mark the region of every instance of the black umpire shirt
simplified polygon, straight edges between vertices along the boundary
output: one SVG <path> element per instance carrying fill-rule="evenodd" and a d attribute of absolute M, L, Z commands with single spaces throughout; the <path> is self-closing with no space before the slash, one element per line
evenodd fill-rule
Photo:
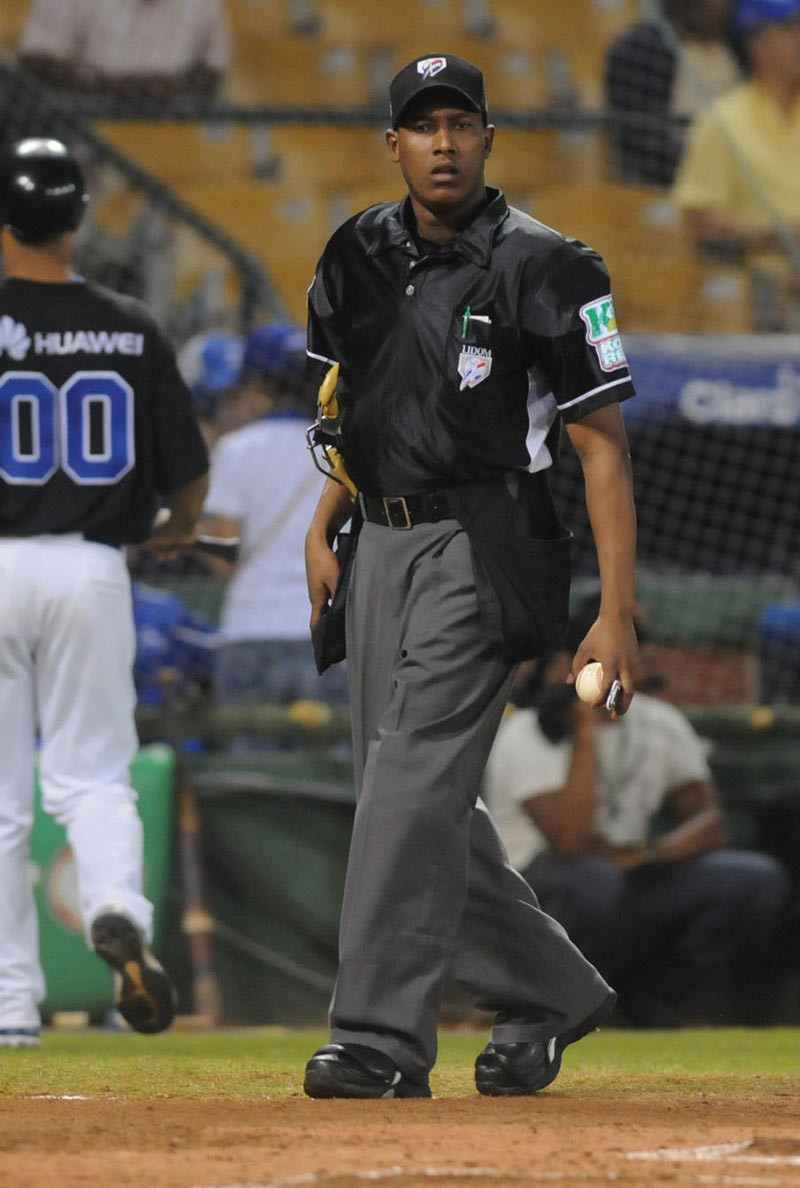
<path fill-rule="evenodd" d="M 0 284 L 0 536 L 82 533 L 88 538 L 111 544 L 135 543 L 148 537 L 159 500 L 205 473 L 209 462 L 187 389 L 178 372 L 173 350 L 143 303 L 87 282 L 44 283 L 9 278 Z"/>
<path fill-rule="evenodd" d="M 332 362 L 340 362 L 339 396 L 342 418 L 343 453 L 349 473 L 359 490 L 370 495 L 407 495 L 493 478 L 509 470 L 541 471 L 551 465 L 557 448 L 559 420 L 574 421 L 607 404 L 631 397 L 633 389 L 615 319 L 608 275 L 600 257 L 585 245 L 562 235 L 508 205 L 501 191 L 489 188 L 487 207 L 454 239 L 441 247 L 419 242 L 410 199 L 374 206 L 345 222 L 328 241 L 309 293 L 309 357 L 321 376 Z"/>

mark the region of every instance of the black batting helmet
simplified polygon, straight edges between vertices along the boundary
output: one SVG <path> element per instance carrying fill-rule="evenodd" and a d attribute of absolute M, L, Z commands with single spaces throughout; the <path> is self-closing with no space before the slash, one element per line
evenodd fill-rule
<path fill-rule="evenodd" d="M 9 228 L 14 236 L 23 243 L 38 245 L 78 227 L 88 201 L 82 169 L 63 142 L 48 138 L 31 138 L 17 142 L 0 159 L 0 224 Z"/>

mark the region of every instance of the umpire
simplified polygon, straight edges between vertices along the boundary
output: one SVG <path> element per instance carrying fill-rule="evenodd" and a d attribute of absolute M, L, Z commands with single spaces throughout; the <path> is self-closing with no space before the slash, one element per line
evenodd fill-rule
<path fill-rule="evenodd" d="M 339 448 L 359 495 L 354 509 L 347 489 L 328 478 L 308 534 L 306 552 L 313 627 L 322 621 L 340 572 L 331 543 L 351 515 L 358 540 L 347 602 L 347 642 L 358 797 L 341 920 L 339 974 L 331 1008 L 332 1040 L 308 1061 L 304 1090 L 314 1097 L 427 1097 L 436 1051 L 437 1012 L 446 963 L 481 1007 L 497 1012 L 490 1043 L 476 1060 L 476 1084 L 482 1094 L 533 1094 L 557 1077 L 564 1048 L 604 1021 L 616 997 L 511 868 L 478 793 L 486 760 L 506 702 L 516 662 L 557 643 L 566 628 L 570 536 L 555 516 L 547 481 L 563 422 L 582 463 L 604 594 L 601 613 L 574 656 L 574 672 L 591 657 L 603 664 L 606 687 L 617 674 L 625 689 L 619 713 L 630 704 L 635 640 L 632 624 L 635 525 L 628 450 L 618 403 L 633 394 L 603 263 L 593 251 L 514 210 L 483 178 L 493 139 L 481 70 L 446 53 L 413 60 L 391 82 L 388 148 L 409 189 L 404 201 L 374 206 L 340 226 L 324 250 L 309 296 L 309 353 L 321 376 L 338 362 Z"/>
<path fill-rule="evenodd" d="M 79 164 L 62 143 L 48 138 L 17 143 L 0 164 L 0 218 L 5 279 L 0 286 L 0 754 L 0 1046 L 37 1045 L 44 987 L 38 952 L 36 912 L 28 872 L 36 735 L 40 738 L 39 768 L 44 808 L 65 826 L 77 867 L 80 904 L 88 941 L 115 973 L 117 1007 L 134 1030 L 151 1033 L 169 1026 L 174 1012 L 172 984 L 148 948 L 153 910 L 142 890 L 142 831 L 128 769 L 136 749 L 133 678 L 134 638 L 130 585 L 122 545 L 144 541 L 166 549 L 191 540 L 206 491 L 207 453 L 171 348 L 145 308 L 71 274 L 70 247 L 88 199 Z M 160 497 L 166 507 L 152 530 Z"/>

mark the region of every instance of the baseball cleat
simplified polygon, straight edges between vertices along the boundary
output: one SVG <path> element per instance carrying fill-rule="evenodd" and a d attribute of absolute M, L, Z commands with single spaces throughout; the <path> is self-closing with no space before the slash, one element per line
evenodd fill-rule
<path fill-rule="evenodd" d="M 612 991 L 600 1007 L 582 1023 L 564 1034 L 541 1041 L 495 1044 L 489 1043 L 476 1059 L 475 1080 L 478 1093 L 489 1096 L 510 1096 L 534 1094 L 550 1085 L 557 1077 L 561 1067 L 562 1054 L 568 1045 L 582 1038 L 601 1025 L 611 1013 L 617 1001 L 616 993 Z"/>
<path fill-rule="evenodd" d="M 92 944 L 96 952 L 111 969 L 114 975 L 116 1008 L 132 1029 L 145 1034 L 153 1034 L 169 1028 L 175 1013 L 175 990 L 167 974 L 144 942 L 138 929 L 126 916 L 115 913 L 105 913 L 96 918 L 91 929 Z"/>
<path fill-rule="evenodd" d="M 427 1083 L 418 1083 L 406 1078 L 389 1057 L 379 1051 L 363 1045 L 346 1043 L 327 1045 L 318 1050 L 307 1063 L 304 1084 L 304 1092 L 311 1098 L 355 1098 L 360 1099 L 403 1098 L 431 1098 L 431 1092 Z"/>
<path fill-rule="evenodd" d="M 40 1033 L 38 1028 L 0 1028 L 0 1047 L 7 1048 L 39 1047 L 40 1042 Z"/>

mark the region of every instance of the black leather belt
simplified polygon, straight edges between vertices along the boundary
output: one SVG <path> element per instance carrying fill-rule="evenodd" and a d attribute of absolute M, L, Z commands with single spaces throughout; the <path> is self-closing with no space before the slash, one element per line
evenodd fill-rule
<path fill-rule="evenodd" d="M 415 524 L 436 522 L 443 519 L 454 518 L 453 509 L 444 492 L 432 492 L 405 496 L 383 497 L 367 496 L 359 493 L 358 499 L 364 519 L 372 523 L 403 530 L 411 529 Z"/>

